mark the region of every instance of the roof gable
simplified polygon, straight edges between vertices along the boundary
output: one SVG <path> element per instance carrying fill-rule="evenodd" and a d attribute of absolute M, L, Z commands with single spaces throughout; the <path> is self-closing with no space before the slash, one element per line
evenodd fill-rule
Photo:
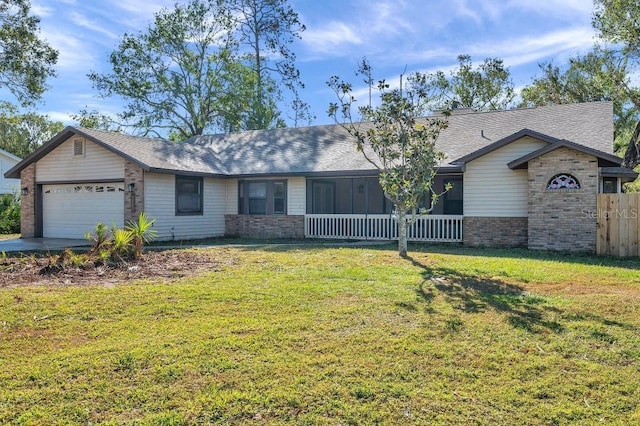
<path fill-rule="evenodd" d="M 476 159 L 492 152 L 509 144 L 525 137 L 529 137 L 551 144 L 557 143 L 559 140 L 553 137 L 528 129 L 523 129 L 518 132 L 483 147 L 471 153 L 452 161 L 452 164 L 465 164 Z"/>
<path fill-rule="evenodd" d="M 227 171 L 210 150 L 191 144 L 177 143 L 159 138 L 151 138 L 134 136 L 113 132 L 69 126 L 55 136 L 15 166 L 5 173 L 6 178 L 20 178 L 20 172 L 30 164 L 38 161 L 69 139 L 74 136 L 80 136 L 123 158 L 136 164 L 146 171 L 162 173 L 183 173 L 216 176 L 226 176 Z"/>
<path fill-rule="evenodd" d="M 622 160 L 623 159 L 612 154 L 607 153 L 591 148 L 566 140 L 560 140 L 554 143 L 553 143 L 510 162 L 506 165 L 511 169 L 523 169 L 527 167 L 527 163 L 532 160 L 562 147 L 566 147 L 610 162 L 617 165 L 621 164 Z"/>

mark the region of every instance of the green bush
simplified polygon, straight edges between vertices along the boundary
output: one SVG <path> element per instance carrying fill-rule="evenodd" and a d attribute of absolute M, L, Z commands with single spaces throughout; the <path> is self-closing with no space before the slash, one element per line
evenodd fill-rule
<path fill-rule="evenodd" d="M 9 234 L 20 233 L 20 203 L 17 196 L 10 194 L 0 195 L 0 234 Z"/>

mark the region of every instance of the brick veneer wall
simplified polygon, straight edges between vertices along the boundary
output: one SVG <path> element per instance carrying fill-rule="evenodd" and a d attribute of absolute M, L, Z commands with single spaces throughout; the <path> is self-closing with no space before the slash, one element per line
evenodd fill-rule
<path fill-rule="evenodd" d="M 524 217 L 471 217 L 465 216 L 463 222 L 463 244 L 473 246 L 502 247 L 527 247 L 528 218 Z"/>
<path fill-rule="evenodd" d="M 124 216 L 125 224 L 129 221 L 136 221 L 139 213 L 144 211 L 144 170 L 139 166 L 129 161 L 125 161 L 125 176 L 124 185 L 125 189 L 124 202 Z M 136 185 L 133 192 L 128 192 L 129 185 L 132 183 Z"/>
<path fill-rule="evenodd" d="M 596 243 L 596 215 L 588 214 L 596 209 L 596 203 L 598 188 L 598 162 L 596 157 L 568 148 L 562 147 L 541 156 L 529 162 L 528 167 L 529 191 L 528 214 L 529 214 L 528 229 L 529 240 L 528 247 L 532 249 L 542 249 L 577 252 L 594 252 Z M 581 185 L 581 189 L 568 189 L 550 190 L 546 189 L 549 180 L 558 173 L 567 173 L 576 177 Z"/>
<path fill-rule="evenodd" d="M 225 235 L 230 236 L 247 236 L 259 238 L 304 238 L 304 215 L 225 215 Z"/>
<path fill-rule="evenodd" d="M 34 162 L 21 171 L 20 177 L 21 181 L 21 188 L 28 188 L 28 195 L 21 195 L 21 238 L 31 238 L 35 237 L 36 225 L 35 205 L 36 203 L 36 164 Z"/>

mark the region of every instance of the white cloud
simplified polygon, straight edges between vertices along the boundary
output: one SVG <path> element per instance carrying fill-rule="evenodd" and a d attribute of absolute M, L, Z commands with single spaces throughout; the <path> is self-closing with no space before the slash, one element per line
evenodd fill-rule
<path fill-rule="evenodd" d="M 113 32 L 108 30 L 105 26 L 103 22 L 100 22 L 90 19 L 84 15 L 76 11 L 72 11 L 69 15 L 69 17 L 73 24 L 79 27 L 85 28 L 99 34 L 106 36 L 110 39 L 115 39 L 119 37 L 119 35 Z"/>
<path fill-rule="evenodd" d="M 414 17 L 407 13 L 410 9 L 405 1 L 391 0 L 386 1 L 370 2 L 362 3 L 368 7 L 364 8 L 365 14 L 358 23 L 363 34 L 367 34 L 369 39 L 387 39 L 393 36 L 402 36 L 406 37 L 416 29 L 414 27 L 417 23 Z"/>
<path fill-rule="evenodd" d="M 58 121 L 63 123 L 66 125 L 70 125 L 74 123 L 74 121 L 69 113 L 58 111 L 47 111 L 49 112 L 44 112 L 44 115 L 48 116 L 51 121 Z"/>
<path fill-rule="evenodd" d="M 53 9 L 50 7 L 39 5 L 33 4 L 31 8 L 31 12 L 32 14 L 41 18 L 51 16 L 53 13 Z"/>
<path fill-rule="evenodd" d="M 302 43 L 308 47 L 311 56 L 319 54 L 329 54 L 333 56 L 342 56 L 356 53 L 360 56 L 382 50 L 389 50 L 389 42 L 400 37 L 404 38 L 413 37 L 419 30 L 419 23 L 415 21 L 409 12 L 411 10 L 405 1 L 389 0 L 373 2 L 367 0 L 357 2 L 349 6 L 345 4 L 341 14 L 343 18 L 339 21 L 335 20 L 317 23 L 313 21 L 307 25 L 307 29 L 302 36 Z M 345 17 L 349 17 L 348 21 Z"/>
<path fill-rule="evenodd" d="M 107 9 L 115 16 L 114 21 L 132 28 L 141 29 L 145 27 L 154 20 L 154 14 L 165 8 L 171 8 L 176 3 L 172 0 L 150 0 L 146 1 L 134 0 L 108 0 L 104 6 Z"/>
<path fill-rule="evenodd" d="M 47 42 L 59 52 L 58 62 L 56 68 L 64 70 L 87 70 L 90 65 L 96 61 L 91 50 L 86 47 L 81 36 L 71 35 L 66 32 L 64 28 L 60 28 L 56 27 L 43 29 L 43 35 Z"/>
<path fill-rule="evenodd" d="M 56 12 L 54 5 L 54 2 L 43 0 L 38 1 L 32 1 L 30 12 L 35 15 L 41 18 L 45 18 L 54 15 Z M 57 3 L 62 3 L 65 5 L 74 5 L 76 2 L 76 0 L 57 0 Z"/>
<path fill-rule="evenodd" d="M 515 66 L 533 62 L 545 57 L 554 56 L 568 52 L 572 54 L 586 51 L 593 46 L 594 38 L 593 31 L 583 28 L 575 28 L 545 33 L 533 36 L 529 35 L 498 42 L 478 44 L 470 46 L 469 54 L 503 58 L 507 66 Z"/>
<path fill-rule="evenodd" d="M 342 54 L 339 50 L 343 45 L 360 45 L 364 41 L 355 29 L 343 22 L 333 21 L 321 28 L 315 29 L 307 29 L 304 34 L 303 41 L 313 53 L 329 53 Z"/>
<path fill-rule="evenodd" d="M 593 2 L 582 0 L 564 0 L 560 2 L 555 2 L 535 0 L 510 0 L 506 9 L 522 9 L 532 11 L 542 16 L 568 17 L 574 20 L 582 18 L 590 18 L 593 11 Z"/>

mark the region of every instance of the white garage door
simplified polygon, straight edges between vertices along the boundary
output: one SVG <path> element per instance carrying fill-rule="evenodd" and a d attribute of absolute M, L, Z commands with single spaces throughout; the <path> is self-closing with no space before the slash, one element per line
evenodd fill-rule
<path fill-rule="evenodd" d="M 90 183 L 88 184 L 73 184 L 43 185 L 43 236 L 53 238 L 73 238 L 82 239 L 87 231 L 93 232 L 97 223 L 102 222 L 110 227 L 114 225 L 122 228 L 124 220 L 124 183 Z"/>

